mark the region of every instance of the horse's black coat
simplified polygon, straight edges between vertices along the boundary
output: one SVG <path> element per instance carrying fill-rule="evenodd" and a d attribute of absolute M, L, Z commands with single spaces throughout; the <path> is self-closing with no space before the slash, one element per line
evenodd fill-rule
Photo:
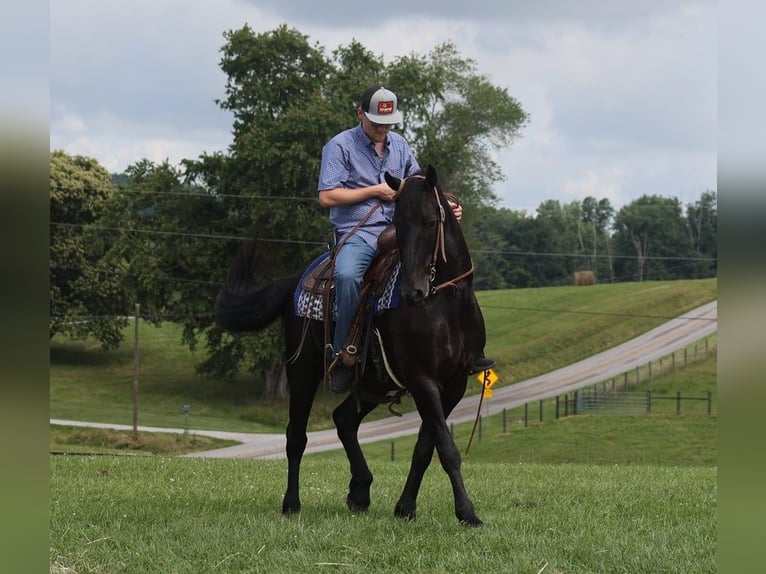
<path fill-rule="evenodd" d="M 485 343 L 484 321 L 473 291 L 472 262 L 459 225 L 437 185 L 436 172 L 430 165 L 424 177 L 410 177 L 403 181 L 394 218 L 402 268 L 402 297 L 408 302 L 375 318 L 392 370 L 413 397 L 422 421 L 405 486 L 395 508 L 395 515 L 408 519 L 415 519 L 417 497 L 422 479 L 436 449 L 442 466 L 451 481 L 455 502 L 455 514 L 461 522 L 473 526 L 482 525 L 466 492 L 461 473 L 461 457 L 449 431 L 446 419 L 465 393 L 469 368 L 480 355 Z M 216 302 L 216 320 L 222 328 L 234 331 L 260 330 L 281 315 L 284 325 L 287 357 L 292 356 L 302 341 L 304 320 L 295 316 L 292 307 L 292 296 L 299 276 L 288 277 L 261 289 L 249 288 L 247 257 L 240 257 L 233 265 Z M 307 423 L 315 395 L 323 378 L 324 358 L 324 330 L 321 322 L 310 321 L 302 349 L 296 360 L 286 364 L 290 395 L 289 418 L 286 433 L 286 453 L 288 461 L 288 481 L 282 509 L 286 515 L 300 511 L 299 484 L 300 463 L 307 443 Z M 351 473 L 346 505 L 353 511 L 366 511 L 370 503 L 370 488 L 373 478 L 359 444 L 357 434 L 361 420 L 378 405 L 349 394 L 333 412 L 333 419 L 350 463 Z M 372 389 L 381 385 L 369 364 L 360 384 L 363 389 Z M 441 218 L 443 223 L 445 261 L 437 247 Z M 399 189 L 400 181 L 387 175 L 386 180 L 392 188 Z M 467 275 L 434 293 L 431 288 Z M 433 277 L 431 267 L 435 252 L 437 256 Z"/>

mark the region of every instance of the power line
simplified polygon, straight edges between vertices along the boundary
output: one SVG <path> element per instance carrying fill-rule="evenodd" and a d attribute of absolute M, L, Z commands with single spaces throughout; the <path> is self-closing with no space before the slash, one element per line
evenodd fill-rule
<path fill-rule="evenodd" d="M 51 222 L 50 225 L 60 227 L 64 227 L 77 228 L 102 231 L 117 231 L 125 233 L 136 233 L 153 234 L 178 237 L 183 237 L 207 239 L 248 241 L 253 239 L 253 237 L 229 235 L 223 234 L 208 234 L 177 232 L 151 229 L 126 228 L 107 226 L 76 224 L 69 223 Z M 272 239 L 268 238 L 256 238 L 258 242 L 315 245 L 326 245 L 326 242 L 316 242 L 300 240 Z"/>
<path fill-rule="evenodd" d="M 52 222 L 51 226 L 75 228 L 103 231 L 117 231 L 125 233 L 139 233 L 205 239 L 248 241 L 254 238 L 250 236 L 241 236 L 221 234 L 210 234 L 177 232 L 149 229 L 131 228 Z M 580 258 L 615 259 L 621 259 L 636 260 L 638 256 L 598 254 L 551 252 L 514 251 L 493 250 L 471 249 L 472 253 L 479 254 L 534 257 L 532 256 L 549 257 Z M 645 256 L 643 260 L 670 261 L 682 261 L 715 262 L 718 258 L 710 257 L 656 256 Z M 277 243 L 322 246 L 326 245 L 326 241 L 310 241 L 289 239 L 257 238 L 256 241 L 267 243 Z"/>

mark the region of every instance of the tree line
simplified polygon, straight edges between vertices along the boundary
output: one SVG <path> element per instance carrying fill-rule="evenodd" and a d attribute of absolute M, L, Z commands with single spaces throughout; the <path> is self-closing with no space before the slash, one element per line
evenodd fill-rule
<path fill-rule="evenodd" d="M 298 31 L 283 26 L 259 35 L 246 26 L 226 33 L 220 64 L 226 75 L 225 97 L 216 104 L 234 115 L 230 150 L 183 160 L 178 166 L 141 159 L 119 174 L 111 174 L 94 159 L 54 150 L 50 157 L 50 335 L 97 338 L 105 349 L 118 346 L 135 302 L 141 303 L 142 318 L 155 323 L 174 321 L 183 326 L 183 342 L 192 348 L 202 344 L 208 352 L 197 368 L 203 374 L 230 379 L 243 370 L 265 374 L 269 394 L 281 395 L 278 333 L 271 329 L 257 335 L 231 336 L 212 325 L 212 304 L 232 258 L 247 237 L 259 244 L 259 283 L 297 270 L 325 248 L 330 229 L 326 213 L 318 204 L 316 190 L 321 147 L 331 136 L 353 124 L 360 91 L 374 83 L 395 86 L 406 118 L 399 130 L 410 141 L 421 165 L 435 164 L 446 189 L 458 195 L 466 208 L 463 224 L 475 262 L 477 290 L 570 284 L 576 271 L 588 271 L 599 282 L 706 277 L 716 274 L 717 240 L 717 200 L 715 191 L 705 191 L 695 203 L 683 206 L 677 199 L 646 195 L 615 212 L 608 200 L 590 197 L 564 204 L 550 200 L 542 202 L 535 213 L 496 208 L 492 186 L 503 177 L 490 152 L 513 143 L 529 119 L 513 96 L 478 73 L 474 61 L 461 57 L 451 42 L 440 45 L 427 54 L 402 56 L 387 64 L 355 40 L 329 54 Z"/>

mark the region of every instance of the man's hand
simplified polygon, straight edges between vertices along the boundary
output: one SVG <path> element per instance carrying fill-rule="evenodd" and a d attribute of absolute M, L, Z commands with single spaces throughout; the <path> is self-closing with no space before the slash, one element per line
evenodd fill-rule
<path fill-rule="evenodd" d="M 374 190 L 373 195 L 383 201 L 393 201 L 396 197 L 398 192 L 390 187 L 389 187 L 387 183 L 382 183 L 371 187 L 370 189 Z"/>
<path fill-rule="evenodd" d="M 448 200 L 448 204 L 452 210 L 453 213 L 458 222 L 460 222 L 462 218 L 463 210 L 461 205 L 453 201 Z"/>

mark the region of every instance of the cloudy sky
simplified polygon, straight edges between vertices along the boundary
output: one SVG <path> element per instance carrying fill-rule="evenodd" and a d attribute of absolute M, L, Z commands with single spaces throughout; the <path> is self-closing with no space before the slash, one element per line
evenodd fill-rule
<path fill-rule="evenodd" d="M 413 52 L 423 54 L 450 39 L 462 55 L 474 59 L 480 72 L 514 96 L 531 117 L 519 140 L 496 155 L 506 177 L 495 189 L 501 206 L 533 212 L 542 200 L 555 199 L 565 202 L 590 196 L 610 199 L 616 208 L 646 193 L 694 202 L 705 189 L 716 189 L 717 12 L 714 0 L 665 0 L 621 1 L 589 0 L 421 1 L 389 0 L 385 2 L 282 0 L 57 0 L 50 1 L 50 148 L 94 157 L 111 172 L 120 172 L 139 159 L 178 161 L 227 148 L 231 141 L 232 117 L 213 102 L 222 97 L 226 78 L 218 66 L 224 32 L 247 25 L 261 33 L 286 23 L 330 51 L 355 39 L 387 60 Z"/>

